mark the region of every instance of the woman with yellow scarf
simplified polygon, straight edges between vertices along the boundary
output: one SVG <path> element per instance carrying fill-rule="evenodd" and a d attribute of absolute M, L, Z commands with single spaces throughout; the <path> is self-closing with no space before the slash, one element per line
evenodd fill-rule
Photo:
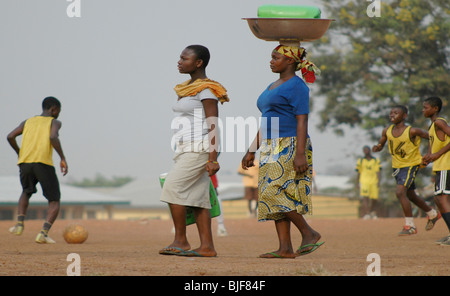
<path fill-rule="evenodd" d="M 211 229 L 210 203 L 209 192 L 210 176 L 214 175 L 220 168 L 217 160 L 219 143 L 218 122 L 218 101 L 222 103 L 229 101 L 225 88 L 219 83 L 209 79 L 206 74 L 206 70 L 210 57 L 209 51 L 206 47 L 199 45 L 192 45 L 184 49 L 180 56 L 178 67 L 179 72 L 183 74 L 189 74 L 191 79 L 176 86 L 175 91 L 178 97 L 172 108 L 176 115 L 172 123 L 172 127 L 175 131 L 172 142 L 175 149 L 174 164 L 166 177 L 161 197 L 161 201 L 168 203 L 171 212 L 175 230 L 175 236 L 173 242 L 168 246 L 160 250 L 159 254 L 170 255 L 208 257 L 213 257 L 217 255 L 214 247 Z M 200 246 L 192 251 L 186 235 L 186 207 L 193 208 L 200 239 Z"/>
<path fill-rule="evenodd" d="M 270 85 L 258 98 L 257 105 L 262 114 L 262 124 L 254 142 L 242 160 L 242 169 L 254 166 L 255 153 L 259 148 L 258 205 L 258 221 L 274 220 L 279 242 L 279 250 L 260 255 L 261 258 L 293 258 L 311 253 L 324 243 L 319 241 L 322 236 L 309 226 L 303 215 L 312 211 L 311 195 L 312 169 L 312 151 L 311 142 L 308 134 L 309 90 L 305 82 L 312 83 L 318 70 L 316 66 L 305 59 L 305 48 L 279 45 L 273 50 L 270 65 L 272 72 L 279 74 L 279 79 Z M 290 230 L 291 222 L 301 232 L 302 242 L 296 252 L 292 247 Z M 304 80 L 295 74 L 301 69 Z"/>

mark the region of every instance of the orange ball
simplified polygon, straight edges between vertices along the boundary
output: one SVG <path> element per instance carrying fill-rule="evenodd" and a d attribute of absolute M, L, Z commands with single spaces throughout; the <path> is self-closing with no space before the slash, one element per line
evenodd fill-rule
<path fill-rule="evenodd" d="M 63 237 L 66 242 L 70 244 L 80 244 L 86 241 L 88 237 L 88 232 L 84 226 L 77 224 L 72 224 L 70 225 L 69 225 L 65 228 L 63 233 Z"/>

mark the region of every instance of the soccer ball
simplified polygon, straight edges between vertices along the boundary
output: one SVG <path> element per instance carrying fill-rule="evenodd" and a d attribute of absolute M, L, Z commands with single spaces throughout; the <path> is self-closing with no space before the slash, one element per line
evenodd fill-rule
<path fill-rule="evenodd" d="M 77 224 L 72 224 L 70 225 L 69 225 L 65 228 L 63 233 L 63 237 L 66 242 L 70 244 L 80 244 L 86 241 L 88 237 L 88 232 L 84 226 Z"/>

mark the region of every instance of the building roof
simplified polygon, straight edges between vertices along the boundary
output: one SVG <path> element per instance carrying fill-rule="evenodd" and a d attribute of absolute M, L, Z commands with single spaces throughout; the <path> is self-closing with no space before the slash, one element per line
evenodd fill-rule
<path fill-rule="evenodd" d="M 161 189 L 160 183 L 157 176 L 143 176 L 119 188 L 97 189 L 86 189 L 60 184 L 62 197 L 61 198 L 61 204 L 66 205 L 107 205 L 107 204 L 131 207 L 148 207 L 152 208 L 167 207 L 166 203 L 160 201 Z M 18 200 L 21 192 L 21 186 L 18 176 L 0 176 L 0 205 L 17 205 Z M 237 178 L 228 180 L 225 178 L 219 181 L 218 193 L 221 200 L 227 200 L 240 199 L 244 197 L 244 187 L 239 177 Z M 347 189 L 353 185 L 349 182 L 350 177 L 329 176 L 317 175 L 315 179 L 317 186 L 322 190 L 326 188 L 332 188 Z M 31 197 L 30 204 L 47 204 L 47 200 L 43 197 L 41 187 L 37 185 L 38 192 Z"/>
<path fill-rule="evenodd" d="M 160 196 L 162 191 L 160 183 L 158 177 L 150 176 L 143 176 L 139 178 L 114 190 L 110 191 L 110 194 L 121 197 L 125 197 L 129 199 L 131 203 L 130 204 L 131 207 L 167 207 L 166 203 L 160 201 Z"/>
<path fill-rule="evenodd" d="M 162 191 L 160 182 L 157 176 L 143 176 L 115 190 L 109 191 L 110 194 L 123 197 L 129 198 L 131 202 L 131 207 L 167 207 L 167 203 L 161 201 L 160 199 Z M 221 200 L 240 199 L 244 197 L 244 188 L 241 182 L 223 182 L 219 181 L 218 193 Z"/>
<path fill-rule="evenodd" d="M 60 184 L 61 196 L 61 204 L 64 205 L 129 205 L 130 201 L 124 197 L 108 194 L 100 193 L 85 189 L 62 184 Z M 18 176 L 0 176 L 0 205 L 17 205 L 22 190 Z M 30 205 L 34 205 L 47 204 L 48 202 L 42 194 L 42 190 L 39 184 L 37 187 L 38 192 L 31 197 L 30 201 Z"/>
<path fill-rule="evenodd" d="M 108 190 L 108 193 L 114 195 L 129 199 L 131 202 L 130 207 L 167 207 L 166 203 L 160 201 L 161 194 L 162 190 L 158 176 L 142 176 L 121 187 L 112 190 Z M 218 193 L 221 200 L 232 200 L 244 198 L 244 188 L 241 177 L 228 178 L 220 176 L 219 179 Z M 331 176 L 319 175 L 315 177 L 316 185 L 322 190 L 328 188 L 346 189 L 351 188 L 350 178 L 345 176 Z"/>

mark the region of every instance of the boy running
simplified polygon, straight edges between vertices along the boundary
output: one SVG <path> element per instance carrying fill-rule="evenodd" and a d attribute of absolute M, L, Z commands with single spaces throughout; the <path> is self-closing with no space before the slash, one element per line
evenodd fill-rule
<path fill-rule="evenodd" d="M 37 192 L 36 187 L 37 183 L 40 183 L 45 197 L 48 201 L 48 207 L 47 218 L 42 229 L 35 239 L 36 243 L 56 243 L 48 235 L 49 230 L 56 219 L 60 208 L 60 191 L 59 184 L 53 164 L 52 155 L 53 148 L 57 151 L 61 159 L 60 165 L 62 174 L 66 175 L 68 171 L 68 167 L 62 150 L 58 132 L 61 127 L 61 122 L 57 120 L 61 109 L 61 104 L 55 97 L 48 97 L 43 100 L 42 107 L 43 110 L 41 115 L 32 117 L 24 121 L 7 136 L 8 141 L 19 157 L 18 163 L 20 170 L 20 179 L 23 190 L 18 203 L 18 215 L 16 225 L 8 229 L 12 234 L 21 235 L 24 229 L 24 220 L 32 194 Z M 22 135 L 21 147 L 18 146 L 15 138 Z"/>
<path fill-rule="evenodd" d="M 392 160 L 393 174 L 397 183 L 396 191 L 396 195 L 402 207 L 405 218 L 405 225 L 399 233 L 400 236 L 404 236 L 416 234 L 417 230 L 413 220 L 411 202 L 416 205 L 428 215 L 428 220 L 425 230 L 431 230 L 434 226 L 435 222 L 440 218 L 435 210 L 426 204 L 415 192 L 416 187 L 414 182 L 416 174 L 422 162 L 422 157 L 419 148 L 420 148 L 421 138 L 428 139 L 428 132 L 418 128 L 414 128 L 405 124 L 407 116 L 408 110 L 404 105 L 397 105 L 392 108 L 390 112 L 390 120 L 393 124 L 384 129 L 378 145 L 373 146 L 372 151 L 377 152 L 381 151 L 387 141 Z"/>
<path fill-rule="evenodd" d="M 423 158 L 423 163 L 427 165 L 431 162 L 433 162 L 433 171 L 436 175 L 435 180 L 435 187 L 434 198 L 440 212 L 450 232 L 450 148 L 450 127 L 445 119 L 439 116 L 442 106 L 442 100 L 438 97 L 430 97 L 425 100 L 423 104 L 423 114 L 426 118 L 430 118 L 432 123 L 429 129 L 429 135 L 430 139 L 429 144 L 429 151 Z M 449 246 L 450 244 L 450 235 L 449 235 L 437 241 L 438 244 Z"/>

